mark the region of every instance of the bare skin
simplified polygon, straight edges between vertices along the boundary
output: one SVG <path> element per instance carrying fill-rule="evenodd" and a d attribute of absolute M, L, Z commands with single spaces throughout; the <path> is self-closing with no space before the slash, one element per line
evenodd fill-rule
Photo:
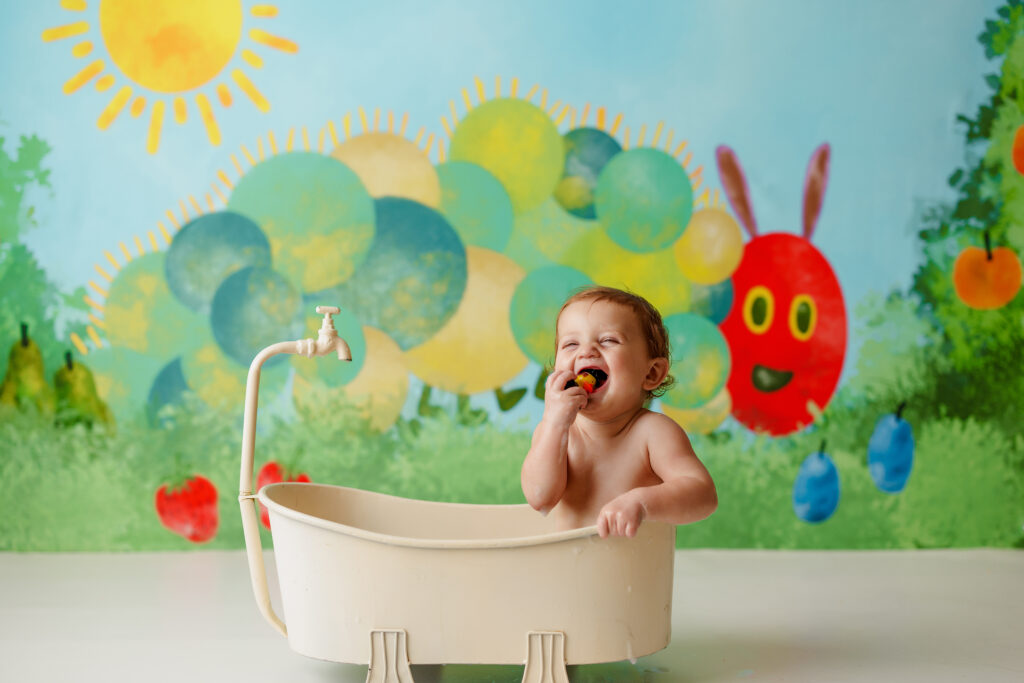
<path fill-rule="evenodd" d="M 650 358 L 638 321 L 630 308 L 609 301 L 577 301 L 565 309 L 557 324 L 558 340 L 555 368 L 546 383 L 545 412 L 537 427 L 520 475 L 523 491 L 530 505 L 544 514 L 552 511 L 560 530 L 596 524 L 601 538 L 610 535 L 634 536 L 644 519 L 684 525 L 708 517 L 717 508 L 717 495 L 710 475 L 696 456 L 684 431 L 670 418 L 643 408 L 647 391 L 658 387 L 669 370 L 666 358 Z M 576 386 L 564 386 L 586 367 L 606 372 L 608 379 L 591 394 Z"/>

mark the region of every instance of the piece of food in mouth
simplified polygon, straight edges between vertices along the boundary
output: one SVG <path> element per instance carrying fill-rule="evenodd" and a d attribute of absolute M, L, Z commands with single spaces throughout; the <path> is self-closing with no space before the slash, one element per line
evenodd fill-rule
<path fill-rule="evenodd" d="M 607 379 L 607 373 L 595 368 L 585 370 L 581 372 L 573 379 L 568 382 L 565 387 L 567 389 L 574 385 L 582 387 L 588 394 L 592 393 L 603 384 Z"/>

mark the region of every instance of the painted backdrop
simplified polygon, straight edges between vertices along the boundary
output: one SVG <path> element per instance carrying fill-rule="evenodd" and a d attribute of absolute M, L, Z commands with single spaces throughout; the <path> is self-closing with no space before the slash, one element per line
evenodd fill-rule
<path fill-rule="evenodd" d="M 263 371 L 257 462 L 260 484 L 286 479 L 341 484 L 413 497 L 470 502 L 522 503 L 517 474 L 543 406 L 543 381 L 553 356 L 555 314 L 573 289 L 597 283 L 636 291 L 660 308 L 670 334 L 675 387 L 652 405 L 684 426 L 720 488 L 720 509 L 706 522 L 678 529 L 680 546 L 877 548 L 1024 545 L 1024 381 L 1021 276 L 1024 115 L 1018 105 L 1024 20 L 1020 3 L 861 3 L 856 9 L 815 3 L 651 3 L 629 17 L 607 4 L 382 4 L 67 0 L 18 6 L 0 27 L 0 345 L 9 350 L 0 361 L 0 549 L 134 549 L 241 546 L 235 492 L 246 371 L 255 353 L 272 342 L 314 336 L 320 303 L 342 307 L 335 324 L 352 349 L 352 363 L 277 356 Z"/>

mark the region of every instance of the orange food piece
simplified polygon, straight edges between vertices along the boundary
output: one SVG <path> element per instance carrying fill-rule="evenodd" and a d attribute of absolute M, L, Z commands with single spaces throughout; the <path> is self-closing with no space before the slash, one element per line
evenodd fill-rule
<path fill-rule="evenodd" d="M 593 393 L 596 386 L 596 378 L 588 372 L 578 374 L 574 381 L 588 393 Z"/>
<path fill-rule="evenodd" d="M 1014 251 L 1005 247 L 999 247 L 992 250 L 990 259 L 985 249 L 978 247 L 966 247 L 957 258 L 954 264 L 952 277 L 956 294 L 967 306 L 982 310 L 996 309 L 1008 304 L 1016 295 L 1022 286 L 1022 269 L 1021 264 Z"/>

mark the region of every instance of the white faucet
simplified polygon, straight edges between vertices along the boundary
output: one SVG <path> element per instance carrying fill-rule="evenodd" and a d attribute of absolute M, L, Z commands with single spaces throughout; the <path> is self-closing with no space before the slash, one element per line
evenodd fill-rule
<path fill-rule="evenodd" d="M 259 608 L 263 614 L 282 634 L 286 634 L 285 626 L 273 612 L 268 598 L 259 533 L 258 520 L 252 488 L 255 432 L 260 374 L 262 365 L 272 356 L 283 353 L 299 354 L 307 357 L 324 356 L 336 351 L 339 360 L 352 361 L 350 346 L 338 335 L 331 316 L 340 313 L 339 307 L 317 306 L 316 313 L 325 315 L 316 339 L 280 342 L 264 348 L 255 357 L 250 366 L 246 386 L 239 495 L 243 526 L 249 557 L 251 577 Z"/>

